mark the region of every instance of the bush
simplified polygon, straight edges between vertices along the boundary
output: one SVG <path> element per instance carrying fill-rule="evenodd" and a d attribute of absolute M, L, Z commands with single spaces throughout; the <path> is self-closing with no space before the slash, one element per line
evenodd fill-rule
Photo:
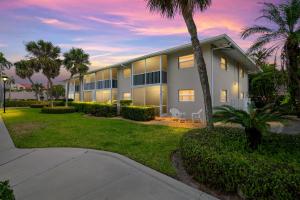
<path fill-rule="evenodd" d="M 60 114 L 71 113 L 75 112 L 75 108 L 73 107 L 66 107 L 60 106 L 62 107 L 43 107 L 41 110 L 42 113 L 53 114 Z"/>
<path fill-rule="evenodd" d="M 15 198 L 13 192 L 13 190 L 11 189 L 8 181 L 0 181 L 0 199 L 3 200 L 14 200 Z"/>
<path fill-rule="evenodd" d="M 123 106 L 128 106 L 132 105 L 132 100 L 120 100 L 120 104 L 121 108 Z"/>
<path fill-rule="evenodd" d="M 155 117 L 155 109 L 154 107 L 150 107 L 134 106 L 123 106 L 125 107 L 121 107 L 121 113 L 122 117 L 133 120 L 140 121 L 146 121 L 153 120 Z"/>
<path fill-rule="evenodd" d="M 273 134 L 265 136 L 262 144 L 257 151 L 245 150 L 246 138 L 245 134 L 242 129 L 216 128 L 211 131 L 207 129 L 196 130 L 189 133 L 183 137 L 180 143 L 180 149 L 184 165 L 186 169 L 196 180 L 213 188 L 232 193 L 237 193 L 242 194 L 243 198 L 250 199 L 300 199 L 300 136 L 277 135 Z"/>
<path fill-rule="evenodd" d="M 44 108 L 42 107 L 47 106 L 47 104 L 31 104 L 30 107 L 33 108 Z"/>
<path fill-rule="evenodd" d="M 114 103 L 114 105 L 110 104 L 89 103 L 83 102 L 74 102 L 70 103 L 75 109 L 78 112 L 82 112 L 88 114 L 89 114 L 100 117 L 110 117 L 117 116 L 117 107 Z"/>
<path fill-rule="evenodd" d="M 45 106 L 48 106 L 52 103 L 49 101 L 45 101 L 29 100 L 8 100 L 8 102 L 7 100 L 5 104 L 7 108 L 8 107 L 31 107 L 31 105 L 39 105 L 41 104 Z M 53 101 L 53 105 L 56 106 L 63 106 L 66 104 L 62 101 Z"/>
<path fill-rule="evenodd" d="M 36 100 L 9 100 L 5 102 L 6 107 L 28 107 L 33 104 L 40 104 L 44 103 L 40 101 L 40 102 Z"/>

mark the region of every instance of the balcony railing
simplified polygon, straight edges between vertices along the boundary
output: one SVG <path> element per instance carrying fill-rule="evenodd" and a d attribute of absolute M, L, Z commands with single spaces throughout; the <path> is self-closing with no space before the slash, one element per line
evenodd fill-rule
<path fill-rule="evenodd" d="M 159 84 L 160 82 L 160 71 L 155 71 L 157 72 L 150 72 L 141 74 L 133 75 L 133 85 L 137 86 L 137 85 L 154 84 Z M 162 83 L 167 83 L 167 72 L 163 71 L 162 72 Z"/>

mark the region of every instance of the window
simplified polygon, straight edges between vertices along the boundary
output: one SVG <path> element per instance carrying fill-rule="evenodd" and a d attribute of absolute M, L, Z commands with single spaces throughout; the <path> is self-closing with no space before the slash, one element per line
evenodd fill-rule
<path fill-rule="evenodd" d="M 195 97 L 194 90 L 179 90 L 179 102 L 193 102 L 195 101 Z"/>
<path fill-rule="evenodd" d="M 179 57 L 179 68 L 182 69 L 194 67 L 194 54 L 192 54 L 188 55 Z"/>
<path fill-rule="evenodd" d="M 245 72 L 243 68 L 240 68 L 240 77 L 243 78 L 244 78 Z"/>
<path fill-rule="evenodd" d="M 240 92 L 240 99 L 244 99 L 245 97 L 245 93 L 244 92 Z"/>
<path fill-rule="evenodd" d="M 131 100 L 131 93 L 123 93 L 123 100 Z"/>
<path fill-rule="evenodd" d="M 228 98 L 227 94 L 228 96 L 228 94 L 227 90 L 221 90 L 220 97 L 220 102 L 225 103 L 227 102 Z"/>
<path fill-rule="evenodd" d="M 223 57 L 221 57 L 220 64 L 221 69 L 222 69 L 227 71 L 227 67 L 228 63 L 227 64 L 227 59 L 226 59 Z"/>
<path fill-rule="evenodd" d="M 160 72 L 158 71 L 159 72 L 154 72 L 146 73 L 146 84 L 153 84 L 160 83 Z"/>
<path fill-rule="evenodd" d="M 142 74 L 138 75 L 133 75 L 133 85 L 144 85 L 145 83 L 145 74 Z"/>
<path fill-rule="evenodd" d="M 131 74 L 131 68 L 127 68 L 123 69 L 123 76 L 126 80 L 126 78 L 130 78 Z"/>

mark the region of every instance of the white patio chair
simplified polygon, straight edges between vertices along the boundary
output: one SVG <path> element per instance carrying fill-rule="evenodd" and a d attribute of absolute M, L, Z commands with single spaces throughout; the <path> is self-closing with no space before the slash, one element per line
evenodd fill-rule
<path fill-rule="evenodd" d="M 184 112 L 180 112 L 177 108 L 171 108 L 170 110 L 171 116 L 175 118 L 184 119 L 185 112 L 184 114 Z"/>
<path fill-rule="evenodd" d="M 201 119 L 201 114 L 203 111 L 201 108 L 198 112 L 194 113 L 192 113 L 192 120 L 194 123 L 195 119 Z"/>

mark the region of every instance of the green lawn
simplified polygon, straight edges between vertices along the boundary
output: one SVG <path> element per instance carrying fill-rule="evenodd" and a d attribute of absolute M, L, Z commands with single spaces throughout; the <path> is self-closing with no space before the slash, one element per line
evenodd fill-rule
<path fill-rule="evenodd" d="M 119 153 L 166 174 L 174 177 L 175 171 L 171 163 L 170 158 L 171 152 L 178 148 L 179 141 L 181 137 L 188 129 L 168 127 L 164 126 L 146 125 L 134 123 L 118 119 L 110 119 L 90 117 L 80 113 L 64 114 L 44 114 L 40 113 L 40 109 L 8 109 L 6 114 L 1 114 L 16 146 L 20 148 L 49 147 L 75 147 L 96 149 Z"/>

